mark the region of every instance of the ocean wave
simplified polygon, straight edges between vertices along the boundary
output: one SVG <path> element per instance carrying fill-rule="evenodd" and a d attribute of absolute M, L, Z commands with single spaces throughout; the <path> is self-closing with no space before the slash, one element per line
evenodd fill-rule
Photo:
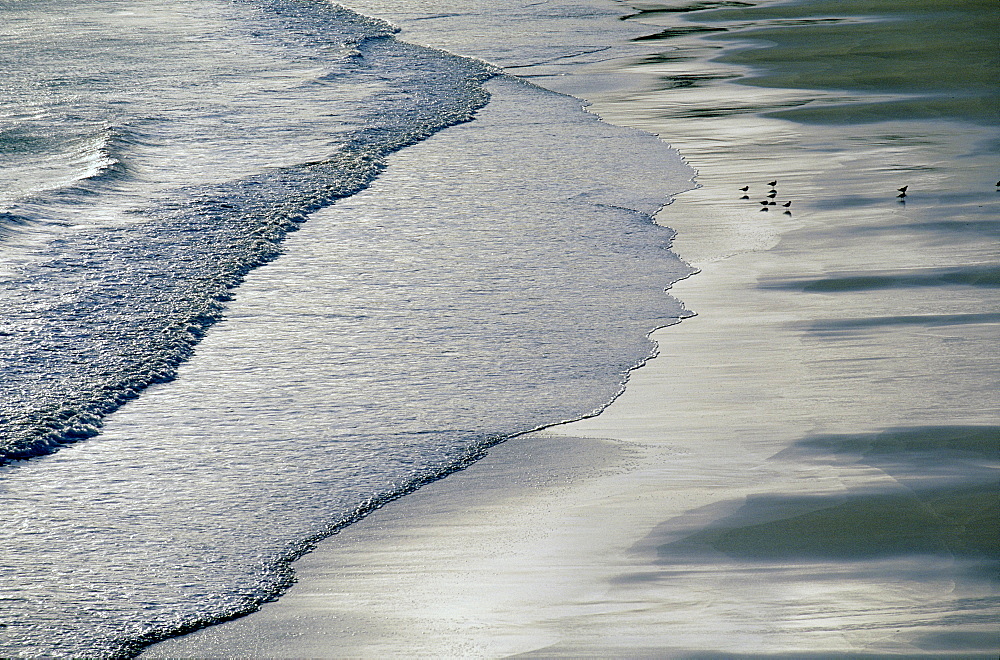
<path fill-rule="evenodd" d="M 31 158 L 20 158 L 11 163 L 9 175 L 15 178 L 11 190 L 13 197 L 4 201 L 13 215 L 24 220 L 42 218 L 46 213 L 38 207 L 83 200 L 126 184 L 131 176 L 129 158 L 131 149 L 139 140 L 130 128 L 124 125 L 106 125 L 87 134 L 71 136 L 52 136 L 44 140 L 39 137 L 23 139 L 25 151 Z M 0 227 L 5 220 L 0 218 Z"/>
<path fill-rule="evenodd" d="M 150 385 L 174 378 L 177 365 L 188 357 L 206 329 L 221 318 L 230 290 L 239 284 L 247 272 L 277 257 L 284 236 L 306 220 L 307 214 L 363 189 L 385 168 L 385 158 L 393 152 L 424 139 L 443 128 L 471 119 L 490 97 L 481 84 L 497 72 L 485 64 L 401 42 L 380 33 L 357 43 L 366 67 L 390 69 L 406 95 L 391 89 L 378 97 L 354 133 L 331 158 L 277 169 L 223 184 L 188 189 L 156 206 L 134 211 L 148 221 L 113 233 L 86 232 L 53 242 L 43 268 L 7 283 L 8 291 L 28 288 L 36 293 L 28 309 L 11 309 L 0 370 L 14 376 L 0 406 L 0 463 L 37 457 L 98 434 L 102 419 Z M 88 165 L 86 181 L 101 183 L 120 176 L 127 170 L 120 155 L 130 138 L 122 127 L 108 127 L 80 155 Z M 81 184 L 63 192 L 70 194 L 89 189 Z M 43 317 L 32 312 L 41 305 L 47 308 Z M 405 57 L 412 65 L 404 68 L 398 62 Z"/>
<path fill-rule="evenodd" d="M 105 141 L 94 140 L 93 176 L 76 184 L 97 194 L 54 207 L 66 222 L 35 243 L 10 282 L 0 282 L 0 461 L 32 459 L 103 432 L 101 442 L 3 468 L 8 517 L 32 526 L 28 535 L 16 523 L 0 534 L 14 562 L 4 587 L 18 598 L 0 631 L 0 648 L 19 655 L 125 657 L 146 643 L 253 610 L 288 585 L 291 562 L 320 538 L 480 456 L 487 446 L 532 428 L 588 414 L 620 393 L 626 373 L 654 350 L 645 333 L 683 316 L 681 304 L 664 295 L 664 286 L 690 272 L 667 249 L 672 235 L 649 217 L 673 192 L 691 173 L 656 137 L 608 127 L 580 110 L 580 102 L 507 78 L 492 81 L 495 99 L 477 121 L 402 154 L 371 195 L 356 195 L 384 172 L 388 155 L 475 115 L 491 99 L 483 83 L 498 73 L 487 64 L 396 41 L 390 28 L 322 2 L 247 2 L 185 6 L 227 13 L 225 24 L 192 31 L 200 44 L 238 45 L 247 36 L 268 52 L 218 88 L 214 58 L 203 77 L 182 75 L 171 107 L 158 96 L 117 106 Z M 236 374 L 168 413 L 169 423 L 145 408 L 186 387 L 233 328 L 250 342 L 223 360 Z M 228 299 L 250 270 L 277 257 L 285 237 L 306 222 L 314 223 L 260 279 L 277 276 L 276 323 L 259 326 L 243 306 L 257 295 L 255 276 L 231 307 Z M 278 369 L 293 381 L 277 384 L 258 377 L 266 356 L 303 359 Z M 142 394 L 151 384 L 169 381 L 196 348 L 201 354 L 177 383 Z M 119 435 L 130 416 L 153 423 L 130 442 Z M 236 425 L 217 422 L 232 396 L 245 413 Z M 154 68 L 155 75 L 178 54 L 172 41 Z M 237 502 L 210 484 L 238 483 Z M 229 307 L 232 319 L 198 344 Z M 295 422 L 275 437 L 272 422 L 281 417 Z M 205 82 L 227 101 L 206 102 Z M 175 535 L 171 512 L 183 512 L 185 520 Z M 109 448 L 125 461 L 96 459 Z M 285 304 L 308 305 L 307 311 L 286 313 Z M 104 417 L 141 393 L 111 420 Z M 27 483 L 40 476 L 42 494 Z"/>
<path fill-rule="evenodd" d="M 103 178 L 117 178 L 127 173 L 124 149 L 131 140 L 127 130 L 123 127 L 107 126 L 100 131 L 97 135 L 84 142 L 81 147 L 70 159 L 72 163 L 80 168 L 81 173 L 76 180 L 80 181 L 87 180 L 93 181 Z"/>
<path fill-rule="evenodd" d="M 25 225 L 31 222 L 31 219 L 23 215 L 4 211 L 0 211 L 0 237 L 1 237 L 15 227 Z"/>

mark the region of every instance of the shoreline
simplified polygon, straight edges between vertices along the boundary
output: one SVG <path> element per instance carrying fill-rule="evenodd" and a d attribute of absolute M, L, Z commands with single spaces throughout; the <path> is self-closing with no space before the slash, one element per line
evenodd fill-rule
<path fill-rule="evenodd" d="M 573 656 L 687 654 L 698 646 L 664 648 L 660 620 L 633 617 L 637 601 L 662 615 L 671 605 L 651 576 L 660 572 L 652 537 L 681 536 L 754 491 L 760 480 L 752 476 L 791 439 L 760 443 L 735 443 L 725 453 L 706 443 L 706 428 L 698 433 L 699 401 L 718 379 L 706 379 L 696 367 L 716 351 L 711 338 L 727 333 L 724 323 L 714 334 L 704 330 L 714 317 L 707 302 L 705 313 L 652 333 L 659 354 L 633 373 L 624 392 L 598 415 L 513 438 L 490 449 L 482 460 L 386 505 L 324 541 L 293 565 L 298 582 L 275 602 L 265 604 L 259 612 L 151 646 L 139 657 L 406 657 Z M 720 288 L 712 283 L 715 268 L 707 263 L 699 275 L 674 285 L 672 292 L 686 301 Z M 631 631 L 593 637 L 586 648 L 566 648 L 566 639 L 585 640 L 596 619 L 603 620 L 601 631 Z M 689 630 L 698 638 L 708 631 Z"/>
<path fill-rule="evenodd" d="M 100 434 L 41 459 L 2 466 L 8 553 L 0 647 L 15 655 L 131 657 L 156 638 L 146 657 L 315 657 L 996 658 L 1000 647 L 1000 400 L 1000 257 L 1000 128 L 977 120 L 995 94 L 996 63 L 982 60 L 998 30 L 978 1 L 933 8 L 808 0 L 762 0 L 746 6 L 580 0 L 505 5 L 476 0 L 355 0 L 400 24 L 401 37 L 449 52 L 350 35 L 373 24 L 321 3 L 289 7 L 278 4 L 114 14 L 68 7 L 67 21 L 83 30 L 118 23 L 117 42 L 142 46 L 127 62 L 83 39 L 64 52 L 107 59 L 105 87 L 83 71 L 39 103 L 15 80 L 16 106 L 52 108 L 79 96 L 81 117 L 29 113 L 14 123 L 14 165 L 75 168 L 81 118 L 120 117 L 122 130 L 102 142 L 129 172 L 93 196 L 35 199 L 56 233 L 11 275 L 13 409 L 29 410 L 38 396 L 66 400 L 161 354 L 165 345 L 129 342 L 202 300 L 228 257 L 269 243 L 239 228 L 318 206 L 339 184 L 341 142 L 366 148 L 393 134 L 419 142 L 386 160 L 346 160 L 383 173 L 367 188 L 314 213 L 282 244 L 282 257 L 248 274 L 211 332 L 171 325 L 201 341 L 170 382 L 156 383 L 105 420 Z M 32 5 L 14 40 L 44 55 L 52 28 Z M 460 99 L 490 97 L 475 119 L 421 139 Z M 164 83 L 108 109 L 103 93 L 149 75 Z M 27 65 L 25 81 L 52 73 L 46 57 Z M 492 78 L 466 56 L 522 74 Z M 923 96 L 898 86 L 918 72 Z"/>
<path fill-rule="evenodd" d="M 934 526 L 969 501 L 990 505 L 995 474 L 987 452 L 954 458 L 953 446 L 976 446 L 967 436 L 998 434 L 989 389 L 969 389 L 980 372 L 970 356 L 990 356 L 988 320 L 934 321 L 973 315 L 984 294 L 975 289 L 898 291 L 890 287 L 813 294 L 803 287 L 841 275 L 975 263 L 985 248 L 963 238 L 924 239 L 920 223 L 936 219 L 935 200 L 915 194 L 909 208 L 882 193 L 872 175 L 912 176 L 925 186 L 941 153 L 919 143 L 928 126 L 916 123 L 857 128 L 855 139 L 871 139 L 872 151 L 825 161 L 823 131 L 751 114 L 705 122 L 659 116 L 656 98 L 597 89 L 588 109 L 607 121 L 662 134 L 699 168 L 700 188 L 685 193 L 656 216 L 677 233 L 672 250 L 701 272 L 674 284 L 669 293 L 698 315 L 652 333 L 659 354 L 631 374 L 625 391 L 598 415 L 511 439 L 479 461 L 382 508 L 330 538 L 294 565 L 299 584 L 258 613 L 153 646 L 142 657 L 725 657 L 993 657 L 1000 643 L 988 624 L 998 589 L 980 573 L 989 569 L 990 548 L 963 532 Z M 760 187 L 771 178 L 794 200 L 793 213 L 761 213 L 755 202 L 737 202 L 738 185 Z M 903 447 L 891 454 L 853 450 L 899 440 Z M 836 325 L 854 319 L 871 324 L 855 334 Z M 874 241 L 873 232 L 891 230 L 896 239 Z M 840 188 L 853 192 L 864 203 L 838 197 Z M 892 318 L 927 319 L 904 327 Z M 941 482 L 959 494 L 939 495 Z"/>
<path fill-rule="evenodd" d="M 392 178 L 397 175 L 406 182 L 411 181 L 415 175 L 426 165 L 429 159 L 441 158 L 443 154 L 448 154 L 458 144 L 465 144 L 470 140 L 476 140 L 465 135 L 465 132 L 478 130 L 485 131 L 490 134 L 490 140 L 498 139 L 491 133 L 489 127 L 498 120 L 495 116 L 490 119 L 481 118 L 481 124 L 472 123 L 458 127 L 452 137 L 432 137 L 422 146 L 400 153 L 395 160 L 390 162 L 387 172 L 372 189 L 371 195 L 377 195 L 381 194 L 375 189 L 380 185 L 399 186 L 399 182 Z M 530 94 L 539 94 L 555 100 L 561 106 L 572 108 L 579 113 L 579 117 L 570 117 L 569 122 L 581 122 L 585 125 L 601 126 L 597 119 L 581 110 L 577 101 L 566 98 L 562 95 L 539 90 L 533 85 L 525 87 L 515 79 L 507 80 L 501 85 L 499 81 L 490 89 L 494 94 L 494 112 L 514 122 L 522 120 L 518 112 L 513 118 L 506 116 L 511 107 L 517 106 L 519 102 L 524 103 L 524 99 L 520 96 L 522 88 L 526 90 L 534 90 Z M 651 136 L 643 135 L 638 138 L 639 145 L 646 143 L 650 145 L 649 155 L 651 159 L 662 152 L 668 155 L 654 173 L 642 172 L 643 177 L 651 175 L 663 180 L 665 185 L 684 187 L 684 180 L 679 176 L 690 172 L 687 168 L 676 161 L 675 155 Z M 442 479 L 427 484 L 403 497 L 390 501 L 375 511 L 366 515 L 362 521 L 374 518 L 380 521 L 387 511 L 393 512 L 399 510 L 410 511 L 410 504 L 400 510 L 392 504 L 406 500 L 434 485 L 454 479 L 456 474 L 464 474 L 472 468 L 467 467 Z M 219 630 L 228 631 L 230 623 L 238 624 L 245 620 L 249 620 L 253 626 L 258 626 L 256 618 L 251 620 L 248 617 L 255 617 L 261 612 L 257 612 L 231 622 L 224 622 L 183 637 L 173 639 L 182 641 L 194 639 L 196 644 L 200 644 L 199 635 L 206 633 L 213 634 Z M 154 646 L 149 653 L 160 653 L 159 649 L 164 648 L 168 654 L 175 654 L 200 656 L 211 651 L 199 648 L 193 649 L 177 649 L 172 639 Z M 559 461 L 560 455 L 547 450 L 550 457 L 550 466 L 553 471 L 559 471 L 563 475 L 558 479 L 562 481 L 570 479 L 573 473 L 587 465 L 572 465 L 573 469 Z M 285 648 L 286 641 L 279 644 L 272 648 L 264 649 L 261 646 L 260 634 L 252 633 L 249 642 L 253 645 L 255 650 L 247 652 L 268 656 L 278 653 L 280 648 Z M 319 542 L 320 547 L 330 542 L 339 547 L 339 542 L 346 538 L 352 538 L 359 533 L 347 531 L 360 523 L 354 522 L 325 541 Z M 606 191 L 602 190 L 599 194 L 608 196 L 611 204 L 627 197 L 627 190 L 609 189 Z M 641 218 L 642 231 L 650 231 L 654 229 L 647 225 L 651 222 L 650 216 L 640 211 L 631 211 L 635 218 Z M 659 288 L 651 288 L 650 293 L 654 295 L 658 308 L 661 295 L 664 309 L 671 304 L 670 299 L 661 293 L 662 283 Z M 381 537 L 378 532 L 372 533 L 372 528 L 366 525 L 361 528 L 362 542 L 368 534 L 376 545 Z M 678 265 L 678 272 L 668 278 L 669 271 L 665 270 L 655 273 L 657 280 L 661 277 L 665 280 L 669 281 L 687 271 Z M 514 470 L 523 475 L 527 473 L 529 464 L 519 466 L 508 462 L 503 464 L 503 470 Z M 518 439 L 544 432 L 537 430 L 527 433 L 522 433 L 501 444 L 501 447 L 512 446 Z M 484 483 L 493 485 L 486 488 L 492 488 L 494 493 L 498 492 L 512 485 L 506 482 L 491 482 L 487 479 Z M 294 646 L 289 646 L 291 655 L 311 654 L 316 651 Z M 650 206 L 651 201 L 643 197 L 637 201 L 650 207 L 647 213 L 652 213 L 659 205 Z M 568 203 L 565 208 L 568 214 L 567 219 L 574 226 L 572 213 L 576 210 Z M 300 558 L 292 566 L 297 575 L 301 575 L 300 570 L 304 558 Z M 326 220 L 316 217 L 311 227 L 321 227 Z M 356 203 L 364 205 L 367 192 L 355 198 Z M 662 233 L 661 241 L 666 242 L 671 234 L 655 230 L 657 235 Z M 243 294 L 251 301 L 254 297 L 253 292 L 257 290 L 252 288 Z M 374 554 L 374 550 L 358 550 L 355 546 L 355 550 L 365 556 Z M 621 133 L 625 136 L 638 136 L 639 132 L 624 130 Z M 236 642 L 230 652 L 237 653 L 243 653 L 239 649 L 241 642 Z M 277 602 L 285 602 L 293 591 L 287 591 Z M 641 336 L 637 336 L 636 340 L 642 339 L 643 346 L 653 350 L 652 344 L 648 344 Z M 464 492 L 458 499 L 464 502 L 467 498 L 468 492 Z M 672 255 L 667 262 L 668 266 L 676 263 Z M 202 360 L 211 355 L 208 351 L 203 351 Z M 388 542 L 388 547 L 398 547 L 398 543 Z M 340 214 L 350 213 L 343 210 L 346 205 L 341 205 Z M 487 458 L 495 452 L 502 450 L 490 449 Z M 266 282 L 260 285 L 265 289 L 270 290 Z M 552 429 L 553 425 L 547 425 L 542 429 Z M 418 508 L 423 496 L 416 500 Z M 483 475 L 477 470 L 471 474 Z M 316 550 L 312 550 L 307 556 L 315 554 Z M 263 273 L 260 277 L 265 278 L 268 273 Z M 485 459 L 481 459 L 472 465 L 476 465 Z M 279 274 L 279 281 L 285 281 Z M 568 449 L 575 452 L 575 446 Z M 516 493 L 515 489 L 510 489 L 512 493 Z M 451 493 L 450 489 L 445 491 L 445 493 Z M 603 133 L 606 129 L 598 129 Z M 444 147 L 439 143 L 444 141 Z M 609 129 L 616 133 L 616 129 Z M 249 302 L 251 307 L 255 303 Z M 440 508 L 436 504 L 433 508 Z M 304 582 L 306 578 L 299 578 Z M 458 510 L 457 506 L 451 509 Z M 612 138 L 602 137 L 607 140 Z M 519 477 L 520 480 L 527 477 Z M 376 526 L 382 523 L 376 522 Z M 645 208 L 640 205 L 640 209 Z M 655 311 L 660 312 L 660 308 Z M 609 396 L 611 392 L 609 387 Z"/>
<path fill-rule="evenodd" d="M 673 250 L 701 270 L 669 290 L 698 315 L 652 333 L 659 354 L 631 374 L 625 391 L 598 415 L 511 439 L 474 464 L 380 509 L 335 535 L 293 565 L 299 583 L 256 613 L 153 646 L 140 657 L 746 657 L 876 657 L 895 656 L 990 658 L 997 643 L 986 618 L 996 587 L 976 577 L 977 555 L 911 557 L 881 551 L 860 527 L 821 533 L 845 506 L 875 516 L 917 542 L 934 516 L 911 523 L 893 516 L 923 511 L 922 485 L 940 477 L 929 467 L 903 473 L 872 458 L 855 463 L 836 454 L 809 456 L 801 447 L 829 433 L 867 443 L 890 428 L 911 427 L 945 458 L 959 423 L 993 434 L 990 407 L 974 397 L 942 403 L 939 388 L 883 382 L 893 363 L 878 368 L 850 356 L 852 346 L 809 339 L 802 328 L 822 322 L 841 299 L 803 300 L 803 293 L 759 284 L 778 277 L 819 252 L 796 255 L 795 241 L 781 245 L 766 226 L 752 225 L 748 213 L 718 200 L 719 187 L 703 185 L 662 210 L 657 220 L 678 231 Z M 753 554 L 781 544 L 783 521 L 818 519 L 816 525 L 796 532 L 809 542 L 790 556 L 762 560 Z M 974 461 L 967 467 L 973 495 L 989 497 L 990 468 Z M 930 383 L 937 366 L 915 345 L 912 379 Z M 732 232 L 759 231 L 757 249 L 732 254 Z M 735 525 L 769 532 L 762 544 L 724 535 Z M 864 558 L 829 556 L 825 548 L 845 543 Z M 878 395 L 862 401 L 856 393 L 879 381 Z M 691 207 L 718 209 L 712 217 L 692 214 Z M 833 372 L 816 368 L 832 361 Z"/>
<path fill-rule="evenodd" d="M 935 652 L 920 642 L 940 629 L 932 619 L 913 626 L 908 617 L 930 607 L 925 601 L 989 597 L 989 585 L 956 580 L 955 561 L 935 560 L 940 575 L 907 586 L 909 592 L 890 594 L 913 567 L 887 556 L 858 564 L 805 555 L 763 565 L 701 546 L 670 559 L 664 552 L 742 512 L 761 526 L 787 515 L 745 510 L 765 493 L 830 498 L 810 506 L 820 510 L 846 500 L 856 487 L 898 487 L 886 473 L 781 457 L 809 429 L 805 419 L 786 424 L 779 393 L 753 395 L 753 380 L 736 382 L 732 376 L 769 368 L 772 352 L 758 349 L 773 339 L 773 325 L 726 316 L 720 297 L 741 298 L 729 275 L 744 271 L 727 260 L 703 264 L 701 273 L 678 284 L 673 292 L 701 314 L 652 334 L 660 353 L 634 372 L 623 394 L 599 415 L 521 436 L 491 448 L 485 458 L 378 510 L 326 540 L 293 565 L 298 582 L 277 601 L 248 616 L 154 645 L 139 657 L 741 657 L 744 652 L 759 657 L 857 657 L 861 654 L 953 657 L 954 651 Z M 963 657 L 990 658 L 991 633 L 974 623 L 953 628 L 965 647 Z M 885 609 L 880 592 L 912 606 Z M 788 580 L 799 581 L 795 590 L 782 586 Z"/>

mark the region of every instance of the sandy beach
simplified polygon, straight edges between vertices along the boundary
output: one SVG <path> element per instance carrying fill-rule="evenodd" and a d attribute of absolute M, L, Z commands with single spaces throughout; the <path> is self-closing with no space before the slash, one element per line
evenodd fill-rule
<path fill-rule="evenodd" d="M 585 97 L 605 120 L 658 133 L 699 169 L 699 188 L 682 195 L 656 218 L 678 232 L 673 249 L 699 271 L 669 291 L 698 315 L 653 333 L 660 355 L 632 374 L 625 393 L 598 416 L 511 439 L 468 468 L 389 504 L 327 540 L 293 566 L 299 583 L 252 615 L 156 645 L 142 657 L 914 657 L 993 657 L 1000 643 L 992 622 L 997 594 L 989 569 L 994 554 L 996 425 L 994 318 L 982 308 L 984 288 L 920 284 L 964 277 L 991 258 L 988 236 L 936 239 L 920 232 L 948 195 L 942 187 L 986 188 L 989 158 L 963 160 L 967 170 L 935 170 L 946 156 L 957 158 L 979 138 L 961 125 L 928 149 L 919 122 L 850 127 L 844 143 L 869 145 L 861 151 L 827 147 L 825 129 L 752 115 L 670 117 L 668 100 L 657 90 L 616 92 L 605 81 L 642 71 L 615 61 L 592 66 L 576 80 L 542 79 L 542 84 Z M 756 199 L 739 200 L 742 185 L 762 196 L 772 178 L 791 208 L 762 211 Z M 970 191 L 950 217 L 973 224 L 988 198 Z M 907 206 L 894 198 L 895 181 L 904 177 L 917 188 L 938 188 Z M 788 90 L 753 93 L 762 109 Z M 915 282 L 903 295 L 892 278 L 906 276 Z M 747 103 L 747 88 L 727 89 Z M 688 99 L 709 103 L 695 88 Z"/>
<path fill-rule="evenodd" d="M 698 591 L 687 591 L 693 577 L 674 576 L 657 561 L 656 547 L 703 525 L 730 500 L 741 498 L 776 476 L 765 462 L 782 444 L 780 439 L 761 441 L 751 404 L 715 417 L 703 409 L 707 401 L 751 402 L 745 391 L 733 387 L 731 356 L 714 341 L 729 332 L 724 326 L 706 336 L 709 317 L 699 317 L 700 329 L 690 322 L 661 331 L 670 335 L 659 357 L 634 374 L 625 394 L 599 417 L 510 440 L 492 449 L 487 458 L 382 509 L 326 541 L 294 566 L 300 582 L 278 601 L 247 617 L 158 645 L 142 657 L 501 657 L 523 654 L 529 657 L 664 657 L 697 649 L 707 636 L 722 636 L 728 653 L 755 646 L 766 635 L 770 649 L 791 649 L 770 612 L 740 606 L 758 584 L 753 578 L 733 583 L 734 575 L 700 576 Z M 731 601 L 729 622 L 700 615 L 707 597 Z M 719 419 L 731 434 L 751 436 L 724 449 L 706 438 L 721 431 Z M 755 339 L 743 336 L 733 342 L 737 354 L 754 355 L 740 349 Z M 828 633 L 827 648 L 850 648 Z M 708 382 L 704 377 L 706 365 L 718 373 Z"/>
<path fill-rule="evenodd" d="M 906 0 L 755 0 L 749 3 L 676 0 L 382 0 L 112 1 L 26 0 L 3 8 L 8 75 L 0 158 L 0 488 L 5 524 L 0 526 L 0 656 L 116 658 L 996 658 L 1000 650 L 1000 348 L 1000 182 L 999 14 L 986 0 L 916 3 Z"/>
<path fill-rule="evenodd" d="M 773 249 L 730 254 L 734 233 L 746 232 L 748 211 L 721 213 L 708 222 L 682 223 L 687 196 L 720 210 L 732 209 L 705 188 L 686 195 L 660 215 L 679 230 L 678 253 L 697 255 L 698 274 L 675 285 L 672 292 L 699 315 L 654 333 L 660 355 L 633 374 L 625 393 L 599 416 L 509 440 L 476 464 L 390 504 L 324 542 L 294 565 L 299 584 L 255 614 L 151 647 L 142 657 L 734 657 L 744 653 L 772 657 L 932 656 L 958 642 L 966 657 L 986 657 L 995 638 L 984 621 L 948 625 L 943 637 L 940 611 L 991 596 L 992 587 L 973 579 L 962 582 L 961 557 L 919 562 L 881 552 L 864 528 L 813 530 L 812 545 L 764 559 L 715 542 L 678 543 L 711 529 L 759 527 L 767 538 L 757 547 L 787 544 L 786 531 L 767 524 L 838 507 L 878 489 L 911 499 L 914 491 L 893 471 L 860 461 L 799 455 L 788 449 L 807 436 L 825 432 L 864 434 L 919 419 L 927 430 L 959 418 L 969 424 L 987 423 L 990 413 L 985 401 L 966 400 L 964 412 L 932 405 L 933 388 L 919 401 L 907 387 L 874 387 L 886 375 L 860 358 L 835 360 L 841 375 L 815 366 L 834 357 L 826 345 L 803 346 L 800 327 L 825 316 L 824 301 L 807 307 L 792 291 L 756 286 L 765 275 L 776 277 L 788 257 Z M 820 546 L 846 540 L 859 558 L 824 552 Z M 875 503 L 874 517 L 893 518 L 898 500 Z M 754 246 L 775 246 L 765 226 L 758 226 Z M 903 520 L 913 534 L 927 520 Z M 855 396 L 858 390 L 880 393 L 866 400 Z M 930 369 L 910 377 L 932 379 Z"/>
<path fill-rule="evenodd" d="M 780 331 L 790 318 L 780 304 L 740 306 L 751 289 L 738 281 L 752 278 L 754 254 L 704 263 L 700 274 L 676 286 L 674 292 L 701 315 L 655 333 L 661 354 L 633 375 L 626 392 L 598 417 L 509 440 L 476 464 L 390 504 L 324 542 L 294 566 L 299 581 L 287 594 L 250 616 L 154 646 L 141 657 L 738 657 L 856 657 L 898 655 L 935 656 L 935 621 L 912 616 L 932 603 L 987 595 L 974 583 L 955 582 L 952 561 L 940 560 L 940 578 L 902 585 L 900 575 L 909 569 L 877 554 L 851 570 L 820 552 L 766 564 L 704 547 L 691 558 L 679 552 L 673 560 L 664 548 L 739 511 L 749 497 L 766 493 L 828 497 L 809 506 L 818 510 L 846 500 L 852 488 L 893 482 L 877 469 L 774 458 L 807 431 L 820 406 L 816 387 L 787 345 L 793 333 Z M 994 639 L 986 623 L 961 630 L 965 642 L 979 638 L 985 658 Z M 743 511 L 758 525 L 791 513 Z M 776 391 L 758 384 L 777 379 L 787 386 Z"/>

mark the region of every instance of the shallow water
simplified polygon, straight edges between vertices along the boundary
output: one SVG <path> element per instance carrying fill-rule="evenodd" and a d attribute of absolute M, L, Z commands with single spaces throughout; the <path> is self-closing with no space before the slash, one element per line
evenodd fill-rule
<path fill-rule="evenodd" d="M 663 51 L 618 62 L 631 72 L 648 74 L 646 84 L 594 100 L 601 115 L 665 135 L 699 172 L 700 187 L 660 214 L 659 221 L 678 230 L 677 250 L 725 292 L 702 290 L 695 277 L 676 292 L 699 314 L 685 328 L 696 335 L 700 323 L 717 342 L 706 385 L 692 389 L 715 397 L 705 406 L 727 420 L 713 425 L 679 414 L 680 431 L 714 443 L 733 442 L 732 462 L 749 472 L 718 477 L 733 486 L 732 495 L 662 526 L 635 550 L 659 567 L 635 587 L 649 599 L 675 604 L 696 593 L 706 603 L 694 622 L 663 605 L 658 614 L 685 632 L 675 640 L 684 658 L 751 651 L 769 657 L 859 657 L 889 653 L 929 656 L 990 657 L 1000 645 L 996 635 L 998 542 L 997 405 L 997 231 L 1000 137 L 994 124 L 996 53 L 982 54 L 975 45 L 996 40 L 995 16 L 976 3 L 723 3 L 729 8 L 663 2 L 635 5 L 645 10 L 630 20 L 649 24 Z M 968 26 L 954 42 L 925 39 L 939 24 Z M 770 458 L 762 462 L 736 456 L 750 447 Z M 711 641 L 701 617 L 727 631 Z M 749 327 L 719 317 L 743 309 Z M 658 336 L 664 354 L 674 358 L 669 331 Z M 690 405 L 689 397 L 671 397 L 674 405 Z M 698 368 L 682 359 L 679 368 Z"/>
<path fill-rule="evenodd" d="M 54 187 L 13 203 L 21 217 L 2 246 L 10 272 L 3 283 L 3 441 L 10 463 L 0 469 L 4 512 L 10 524 L 0 530 L 7 568 L 1 578 L 5 607 L 0 646 L 8 655 L 126 655 L 155 639 L 250 610 L 289 584 L 288 562 L 325 534 L 481 455 L 485 447 L 511 435 L 593 413 L 617 396 L 629 371 L 652 353 L 647 333 L 687 314 L 663 289 L 691 271 L 668 250 L 672 235 L 650 219 L 672 192 L 689 187 L 690 168 L 653 136 L 604 124 L 581 110 L 581 102 L 506 78 L 491 82 L 492 100 L 474 121 L 463 125 L 491 96 L 482 83 L 496 72 L 486 65 L 393 40 L 386 24 L 310 3 L 235 4 L 187 25 L 196 44 L 203 29 L 233 31 L 234 46 L 248 49 L 247 71 L 227 62 L 216 70 L 205 53 L 182 51 L 210 72 L 208 83 L 173 72 L 178 90 L 157 99 L 172 119 L 157 119 L 134 148 L 114 137 L 124 171 L 62 184 L 62 173 L 48 180 Z M 285 62 L 320 68 L 267 83 L 266 112 L 222 89 L 221 154 L 202 154 L 234 164 L 177 167 L 186 150 L 182 133 L 195 140 L 220 110 L 198 98 L 219 76 L 252 78 Z M 450 124 L 456 136 L 427 142 L 418 167 L 393 176 L 390 153 L 418 143 Z M 277 149 L 281 132 L 289 134 L 288 150 L 264 163 L 256 158 Z M 260 49 L 278 58 L 251 67 Z M 97 97 L 90 108 L 99 115 L 109 101 Z M 259 140 L 248 124 L 266 125 Z"/>
<path fill-rule="evenodd" d="M 800 122 L 845 123 L 917 119 L 959 119 L 990 126 L 1000 120 L 1000 97 L 994 80 L 1000 61 L 995 45 L 1000 34 L 1000 21 L 991 3 L 980 0 L 905 2 L 882 0 L 878 2 L 821 2 L 770 4 L 699 14 L 705 21 L 736 29 L 715 35 L 717 39 L 752 44 L 749 48 L 728 53 L 718 61 L 754 67 L 755 72 L 743 81 L 758 87 L 816 90 L 839 94 L 801 108 L 776 111 L 771 115 Z"/>

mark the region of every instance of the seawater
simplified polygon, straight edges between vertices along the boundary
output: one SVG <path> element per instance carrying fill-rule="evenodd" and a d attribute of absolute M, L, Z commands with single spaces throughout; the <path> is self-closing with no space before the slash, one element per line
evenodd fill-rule
<path fill-rule="evenodd" d="M 124 30 L 116 30 L 114 5 L 69 11 L 83 35 L 42 58 L 16 85 L 9 109 L 11 145 L 50 140 L 49 149 L 63 154 L 63 170 L 32 159 L 33 150 L 13 150 L 24 195 L 6 204 L 6 226 L 20 230 L 5 249 L 8 264 L 15 267 L 3 291 L 6 315 L 3 459 L 27 458 L 47 452 L 62 442 L 93 435 L 101 417 L 150 383 L 170 378 L 172 366 L 187 354 L 243 272 L 275 256 L 274 245 L 310 211 L 362 188 L 378 171 L 384 155 L 448 125 L 467 119 L 488 97 L 475 83 L 491 75 L 484 66 L 388 43 L 391 27 L 327 5 L 231 5 L 218 9 L 235 14 L 229 21 L 210 10 L 200 19 L 173 7 L 162 17 L 156 8 L 140 19 L 125 10 Z M 58 14 L 59 5 L 11 9 L 15 37 L 28 42 L 8 52 L 21 57 L 55 37 L 38 33 L 31 16 Z M 431 78 L 433 83 L 402 93 L 415 80 Z M 158 55 L 145 62 L 135 54 L 147 49 Z M 248 88 L 232 81 L 238 76 L 254 78 Z M 162 25 L 179 26 L 175 33 L 159 34 Z M 357 71 L 356 81 L 335 82 Z M 246 53 L 233 50 L 243 37 Z M 198 44 L 177 53 L 176 44 Z M 384 71 L 402 71 L 393 81 Z M 341 33 L 325 32 L 327 22 Z M 25 68 L 18 59 L 9 68 Z"/>
<path fill-rule="evenodd" d="M 583 112 L 580 102 L 500 75 L 492 65 L 399 41 L 392 25 L 326 3 L 301 1 L 67 3 L 56 1 L 3 4 L 5 81 L 0 266 L 0 424 L 3 560 L 0 653 L 7 656 L 122 656 L 160 638 L 251 610 L 289 583 L 287 564 L 317 540 L 401 494 L 473 461 L 491 444 L 535 428 L 595 413 L 619 393 L 628 372 L 652 355 L 647 333 L 689 314 L 663 290 L 692 271 L 668 249 L 673 236 L 650 217 L 690 180 L 691 171 L 670 148 L 648 134 L 610 126 Z M 421 166 L 394 175 L 392 153 L 420 143 Z M 433 140 L 441 129 L 464 132 L 460 143 Z"/>

